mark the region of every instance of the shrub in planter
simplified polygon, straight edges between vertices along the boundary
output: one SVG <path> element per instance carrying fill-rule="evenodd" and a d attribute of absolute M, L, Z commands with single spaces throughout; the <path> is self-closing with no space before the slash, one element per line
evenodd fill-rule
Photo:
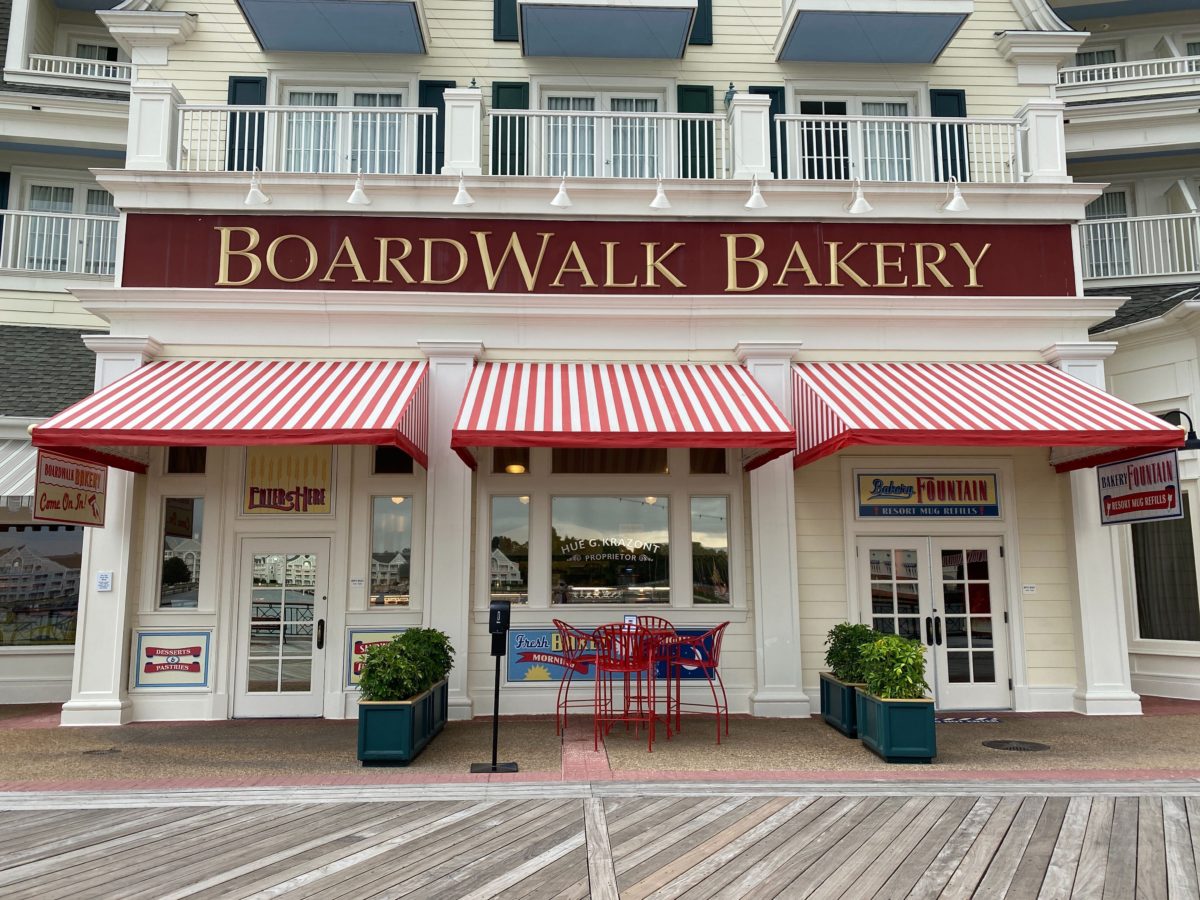
<path fill-rule="evenodd" d="M 821 672 L 820 680 L 821 715 L 826 722 L 849 737 L 857 736 L 856 698 L 855 685 L 862 683 L 861 646 L 880 636 L 866 625 L 843 622 L 831 629 L 827 635 L 825 661 L 831 672 Z"/>
<path fill-rule="evenodd" d="M 424 747 L 445 725 L 448 709 L 448 692 L 446 678 L 453 665 L 453 650 L 446 635 L 434 629 L 409 629 L 386 644 L 370 647 L 364 655 L 360 676 L 358 758 L 365 765 L 406 764 L 416 757 Z"/>
<path fill-rule="evenodd" d="M 925 652 L 921 642 L 887 634 L 860 647 L 865 685 L 857 689 L 857 721 L 859 737 L 868 748 L 889 762 L 928 763 L 936 756 L 933 698 L 927 696 L 928 686 L 925 680 Z"/>

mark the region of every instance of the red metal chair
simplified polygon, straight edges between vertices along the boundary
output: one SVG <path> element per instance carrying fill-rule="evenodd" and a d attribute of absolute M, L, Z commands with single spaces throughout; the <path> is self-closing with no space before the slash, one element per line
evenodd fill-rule
<path fill-rule="evenodd" d="M 556 734 L 561 734 L 565 728 L 569 707 L 573 705 L 577 706 L 594 705 L 594 699 L 579 699 L 572 701 L 568 698 L 574 674 L 582 668 L 585 672 L 587 666 L 594 664 L 595 654 L 595 645 L 591 634 L 580 630 L 558 619 L 553 619 L 553 624 L 559 635 L 562 646 L 561 651 L 566 670 L 564 677 L 560 680 L 556 705 Z"/>
<path fill-rule="evenodd" d="M 706 710 L 712 709 L 715 715 L 717 728 L 717 743 L 721 743 L 721 716 L 725 719 L 725 734 L 729 735 L 729 717 L 727 696 L 719 670 L 721 646 L 724 632 L 730 623 L 725 621 L 701 635 L 677 637 L 670 642 L 668 660 L 668 693 L 671 686 L 671 674 L 674 674 L 675 694 L 676 732 L 681 730 L 680 714 L 684 707 Z M 681 694 L 682 673 L 683 669 L 700 670 L 707 680 L 713 697 L 713 705 L 696 702 L 682 703 Z M 719 685 L 721 696 L 717 695 Z"/>
<path fill-rule="evenodd" d="M 598 752 L 601 730 L 606 736 L 615 722 L 632 723 L 636 726 L 644 723 L 647 727 L 648 749 L 652 752 L 655 716 L 654 689 L 655 639 L 652 633 L 639 625 L 621 624 L 597 626 L 592 635 L 595 647 L 594 747 Z M 619 676 L 623 684 L 622 708 L 618 710 L 614 703 L 613 685 Z M 644 674 L 647 682 L 646 695 L 642 695 L 641 682 Z"/>

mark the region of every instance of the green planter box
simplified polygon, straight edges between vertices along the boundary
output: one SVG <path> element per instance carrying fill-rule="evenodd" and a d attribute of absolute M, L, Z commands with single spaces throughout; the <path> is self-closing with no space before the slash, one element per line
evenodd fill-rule
<path fill-rule="evenodd" d="M 360 701 L 358 709 L 358 758 L 364 766 L 389 765 L 406 765 L 414 759 L 437 733 L 445 726 L 448 712 L 448 682 L 443 679 L 422 695 L 405 701 Z"/>
<path fill-rule="evenodd" d="M 857 691 L 857 721 L 858 735 L 864 745 L 889 763 L 930 763 L 936 755 L 936 742 L 934 720 L 934 703 L 933 699 L 907 700 L 887 700 L 876 697 L 860 687 Z"/>
<path fill-rule="evenodd" d="M 848 737 L 853 738 L 858 735 L 857 722 L 856 685 L 839 681 L 829 673 L 824 672 L 820 674 L 820 710 L 824 721 Z"/>

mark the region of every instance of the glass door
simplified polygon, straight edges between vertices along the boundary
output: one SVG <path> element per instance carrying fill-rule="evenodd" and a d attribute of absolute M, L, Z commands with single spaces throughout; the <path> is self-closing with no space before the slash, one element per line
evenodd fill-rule
<path fill-rule="evenodd" d="M 859 538 L 857 549 L 860 569 L 860 588 L 864 595 L 863 620 L 880 632 L 920 640 L 926 649 L 927 665 L 926 679 L 940 709 L 987 709 L 1010 708 L 1005 593 L 999 539 L 888 538 Z"/>
<path fill-rule="evenodd" d="M 239 649 L 234 715 L 240 717 L 320 717 L 323 711 L 324 654 L 326 639 L 328 541 L 321 540 L 247 540 L 243 546 Z"/>

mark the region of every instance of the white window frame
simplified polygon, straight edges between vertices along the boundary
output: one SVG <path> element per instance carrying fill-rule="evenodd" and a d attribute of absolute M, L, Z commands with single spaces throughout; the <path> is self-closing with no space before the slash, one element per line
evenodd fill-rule
<path fill-rule="evenodd" d="M 573 624 L 592 625 L 619 620 L 624 613 L 660 614 L 682 625 L 711 623 L 715 620 L 744 621 L 747 609 L 745 524 L 743 502 L 744 475 L 739 452 L 726 451 L 726 474 L 690 474 L 688 448 L 668 449 L 669 474 L 555 474 L 551 472 L 552 449 L 531 448 L 529 470 L 522 475 L 493 474 L 491 449 L 480 449 L 477 474 L 475 576 L 473 612 L 477 622 L 486 620 L 490 595 L 491 497 L 529 496 L 529 523 L 528 604 L 513 605 L 513 622 L 520 624 L 548 623 L 554 617 L 569 619 Z M 551 599 L 552 556 L 551 543 L 553 497 L 602 496 L 652 496 L 669 500 L 670 584 L 670 604 L 552 604 Z M 730 602 L 726 604 L 695 604 L 692 596 L 691 497 L 728 497 Z"/>
<path fill-rule="evenodd" d="M 88 190 L 105 190 L 89 173 L 66 170 L 45 169 L 13 166 L 11 170 L 10 181 L 9 210 L 29 212 L 30 190 L 32 186 L 65 187 L 74 189 L 71 215 L 86 215 Z"/>
<path fill-rule="evenodd" d="M 1122 41 L 1111 41 L 1100 43 L 1086 43 L 1077 49 L 1075 56 L 1084 53 L 1095 53 L 1112 50 L 1115 55 L 1114 63 L 1100 63 L 1094 65 L 1116 65 L 1127 61 L 1125 58 L 1124 45 Z M 1092 65 L 1076 63 L 1073 57 L 1071 67 L 1077 67 L 1081 65 Z"/>
<path fill-rule="evenodd" d="M 1125 216 L 1116 218 L 1131 218 L 1136 216 L 1137 200 L 1137 194 L 1134 183 L 1111 183 L 1102 191 L 1102 197 L 1112 194 L 1124 194 L 1125 198 L 1126 210 Z M 1099 219 L 1086 219 L 1083 221 L 1111 221 L 1111 219 L 1097 218 Z"/>
<path fill-rule="evenodd" d="M 130 63 L 130 57 L 105 28 L 73 24 L 58 25 L 55 36 L 54 55 L 73 59 L 78 44 L 92 44 L 117 49 L 117 62 Z"/>
<path fill-rule="evenodd" d="M 405 624 L 419 624 L 425 600 L 426 472 L 415 460 L 412 474 L 374 474 L 374 445 L 342 449 L 351 451 L 353 459 L 353 474 L 351 482 L 352 506 L 355 510 L 350 526 L 350 572 L 351 588 L 347 594 L 346 611 L 348 615 L 362 616 L 353 625 L 367 627 L 382 623 L 373 620 L 378 617 L 392 617 L 388 624 L 399 619 Z M 403 496 L 412 498 L 412 538 L 410 550 L 409 602 L 407 606 L 370 606 L 374 497 Z M 359 589 L 354 583 L 361 577 L 363 584 Z"/>
<path fill-rule="evenodd" d="M 536 92 L 536 110 L 548 111 L 549 100 L 553 98 L 590 98 L 596 102 L 592 110 L 579 112 L 612 113 L 611 104 L 614 99 L 651 100 L 656 102 L 655 114 L 674 113 L 676 104 L 672 102 L 672 96 L 675 92 L 664 85 L 661 89 L 649 87 L 646 82 L 629 79 L 627 86 L 608 80 L 603 86 L 589 85 L 551 84 L 539 85 Z M 593 135 L 593 160 L 591 177 L 610 177 L 612 172 L 611 159 L 602 158 L 601 151 L 607 149 L 610 153 L 614 142 L 611 126 L 601 134 Z M 540 129 L 534 129 L 531 153 L 544 154 L 547 150 L 536 145 L 540 142 Z M 604 119 L 598 119 L 596 132 L 604 128 Z M 562 174 L 547 171 L 548 175 Z M 637 113 L 628 113 L 632 117 L 636 117 Z M 660 147 L 659 152 L 663 152 L 666 148 Z"/>

